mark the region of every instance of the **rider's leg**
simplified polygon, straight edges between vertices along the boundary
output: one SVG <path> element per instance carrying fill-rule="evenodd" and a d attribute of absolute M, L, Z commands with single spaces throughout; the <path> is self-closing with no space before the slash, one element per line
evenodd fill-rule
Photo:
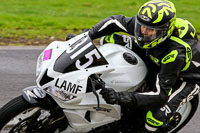
<path fill-rule="evenodd" d="M 168 102 L 165 106 L 157 110 L 153 110 L 148 112 L 146 118 L 146 122 L 145 127 L 150 131 L 158 131 L 156 130 L 160 127 L 164 127 L 166 123 L 170 121 L 171 118 L 172 120 L 173 114 L 174 114 L 181 108 L 183 104 L 190 101 L 193 97 L 199 93 L 200 89 L 199 84 L 192 83 L 188 82 L 182 82 L 181 86 L 174 92 L 170 95 Z"/>

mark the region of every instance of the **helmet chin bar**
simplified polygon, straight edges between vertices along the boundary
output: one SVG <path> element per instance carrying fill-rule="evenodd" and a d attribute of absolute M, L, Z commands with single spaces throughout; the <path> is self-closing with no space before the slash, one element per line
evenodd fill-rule
<path fill-rule="evenodd" d="M 161 43 L 166 40 L 168 33 L 168 29 L 167 31 L 165 26 L 164 25 L 161 29 L 161 27 L 149 26 L 144 25 L 137 20 L 137 19 L 136 17 L 135 26 L 135 35 L 138 42 L 138 44 L 141 48 L 145 49 L 149 49 L 155 47 Z M 169 25 L 168 22 L 167 25 Z M 154 31 L 155 33 L 152 32 Z"/>
<path fill-rule="evenodd" d="M 167 37 L 166 35 L 163 39 L 162 37 L 156 40 L 149 42 L 151 41 L 147 42 L 149 41 L 141 41 L 137 40 L 137 43 L 139 47 L 143 49 L 147 49 L 156 48 L 158 46 L 167 39 Z"/>

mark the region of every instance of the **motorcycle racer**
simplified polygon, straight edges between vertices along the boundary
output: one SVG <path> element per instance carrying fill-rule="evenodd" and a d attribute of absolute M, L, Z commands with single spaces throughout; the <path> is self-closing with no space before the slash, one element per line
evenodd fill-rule
<path fill-rule="evenodd" d="M 106 18 L 95 25 L 89 30 L 89 36 L 94 39 L 104 36 L 101 40 L 101 44 L 110 43 L 114 43 L 122 45 L 132 50 L 141 56 L 149 68 L 149 73 L 148 80 L 150 84 L 150 91 L 141 93 L 135 92 L 117 92 L 113 89 L 109 88 L 100 92 L 107 103 L 114 104 L 118 104 L 124 106 L 133 106 L 136 108 L 143 108 L 148 110 L 146 117 L 146 122 L 145 127 L 150 131 L 157 131 L 158 128 L 163 126 L 166 122 L 170 120 L 173 113 L 174 113 L 185 103 L 192 99 L 195 95 L 199 93 L 200 77 L 200 46 L 198 43 L 198 39 L 196 31 L 193 25 L 185 19 L 176 17 L 176 10 L 172 2 L 165 0 L 153 0 L 147 2 L 141 6 L 136 16 L 130 17 L 126 17 L 122 15 L 117 15 Z M 133 36 L 131 36 L 118 34 L 115 32 L 125 32 Z M 156 64 L 152 64 L 153 61 Z"/>

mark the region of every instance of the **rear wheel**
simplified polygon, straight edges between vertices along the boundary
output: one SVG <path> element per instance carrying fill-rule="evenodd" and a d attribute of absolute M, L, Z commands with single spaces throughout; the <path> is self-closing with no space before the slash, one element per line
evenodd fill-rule
<path fill-rule="evenodd" d="M 171 131 L 169 132 L 172 133 L 176 133 L 181 129 L 191 120 L 195 113 L 198 107 L 199 101 L 199 95 L 197 95 L 189 102 L 188 102 L 182 106 L 180 110 L 178 111 L 181 115 L 181 120 L 177 126 Z"/>
<path fill-rule="evenodd" d="M 67 120 L 65 116 L 60 108 L 54 108 L 54 110 L 50 110 L 41 108 L 42 107 L 37 107 L 26 102 L 22 96 L 19 96 L 9 102 L 4 106 L 0 109 L 0 129 L 1 133 L 41 133 L 45 132 L 52 133 L 59 132 L 65 129 L 68 125 Z"/>

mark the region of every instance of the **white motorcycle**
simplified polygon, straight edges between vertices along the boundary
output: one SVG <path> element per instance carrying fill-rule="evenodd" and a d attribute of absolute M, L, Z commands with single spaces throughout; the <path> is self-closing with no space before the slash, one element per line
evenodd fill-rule
<path fill-rule="evenodd" d="M 67 41 L 55 41 L 48 45 L 46 49 L 42 52 L 38 58 L 36 71 L 37 81 L 36 79 L 37 86 L 33 86 L 23 89 L 22 96 L 17 97 L 9 102 L 0 109 L 0 132 L 19 133 L 80 133 L 84 132 L 95 133 L 102 133 L 109 132 L 116 133 L 141 132 L 144 127 L 144 122 L 145 110 L 136 110 L 131 108 L 123 108 L 118 105 L 113 105 L 107 104 L 99 93 L 101 89 L 113 88 L 117 91 L 132 91 L 143 92 L 142 86 L 146 84 L 145 79 L 148 71 L 145 64 L 137 54 L 126 48 L 116 44 L 106 44 L 97 48 L 85 32 Z M 186 125 L 192 117 L 197 109 L 198 103 L 198 95 L 195 98 L 181 107 L 177 116 L 173 118 L 173 124 L 170 132 L 176 132 Z"/>

